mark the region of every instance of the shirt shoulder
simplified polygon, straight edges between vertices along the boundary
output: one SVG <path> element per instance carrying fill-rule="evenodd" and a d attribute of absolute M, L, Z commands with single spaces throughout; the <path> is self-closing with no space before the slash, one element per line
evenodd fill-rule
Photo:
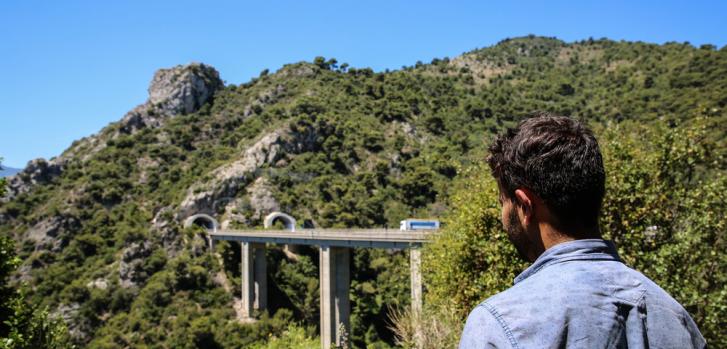
<path fill-rule="evenodd" d="M 472 310 L 467 319 L 459 344 L 459 349 L 510 348 L 519 348 L 507 324 L 498 313 L 497 310 L 485 301 Z"/>
<path fill-rule="evenodd" d="M 684 308 L 655 283 L 642 274 L 617 261 L 572 261 L 550 265 L 504 291 L 493 296 L 478 306 L 477 317 L 486 319 L 490 327 L 500 326 L 504 339 L 509 340 L 511 347 L 548 347 L 559 343 L 574 347 L 607 347 L 612 343 L 631 342 L 639 338 L 647 338 L 652 347 L 675 348 L 700 348 L 704 346 L 704 341 L 695 324 Z M 483 345 L 478 347 L 462 347 L 467 348 L 489 348 Z"/>
<path fill-rule="evenodd" d="M 669 294 L 652 280 L 637 271 L 642 279 L 647 291 L 641 305 L 646 311 L 645 315 L 650 334 L 650 343 L 654 347 L 660 347 L 667 348 L 671 347 L 688 348 L 706 348 L 706 342 L 697 325 L 687 310 Z"/>

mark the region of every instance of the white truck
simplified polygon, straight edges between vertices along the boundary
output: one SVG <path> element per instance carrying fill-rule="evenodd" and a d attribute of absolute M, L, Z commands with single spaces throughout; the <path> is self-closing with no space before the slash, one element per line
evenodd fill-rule
<path fill-rule="evenodd" d="M 434 230 L 439 229 L 441 223 L 437 220 L 425 219 L 407 219 L 400 222 L 400 230 L 404 231 L 405 230 Z"/>

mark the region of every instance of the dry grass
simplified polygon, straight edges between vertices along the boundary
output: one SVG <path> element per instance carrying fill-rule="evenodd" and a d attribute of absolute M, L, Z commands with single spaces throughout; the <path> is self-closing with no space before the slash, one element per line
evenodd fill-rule
<path fill-rule="evenodd" d="M 420 314 L 413 313 L 409 307 L 404 309 L 396 309 L 391 313 L 390 320 L 391 324 L 390 326 L 396 337 L 396 344 L 404 348 L 432 349 L 455 348 L 457 347 L 463 325 L 462 321 L 453 310 L 439 308 L 437 309 L 427 308 Z"/>

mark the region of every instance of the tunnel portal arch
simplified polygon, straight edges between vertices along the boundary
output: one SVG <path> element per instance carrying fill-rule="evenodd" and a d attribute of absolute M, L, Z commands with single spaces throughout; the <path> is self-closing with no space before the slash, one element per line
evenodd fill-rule
<path fill-rule="evenodd" d="M 282 222 L 289 231 L 295 231 L 296 224 L 296 220 L 291 216 L 285 213 L 276 211 L 271 213 L 265 217 L 264 226 L 266 229 L 272 227 L 275 221 L 278 220 Z"/>
<path fill-rule="evenodd" d="M 205 214 L 195 214 L 185 219 L 183 226 L 186 228 L 190 227 L 194 225 L 198 225 L 203 227 L 208 230 L 215 231 L 219 230 L 219 225 L 218 221 L 209 215 Z"/>

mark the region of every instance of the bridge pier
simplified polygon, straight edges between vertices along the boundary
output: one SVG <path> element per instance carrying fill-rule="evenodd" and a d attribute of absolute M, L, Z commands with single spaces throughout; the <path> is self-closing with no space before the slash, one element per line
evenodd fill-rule
<path fill-rule="evenodd" d="M 267 266 L 265 254 L 265 244 L 259 243 L 241 242 L 241 258 L 242 262 L 241 267 L 242 284 L 241 297 L 243 318 L 252 319 L 253 315 L 253 310 L 265 310 L 267 307 Z"/>
<path fill-rule="evenodd" d="M 411 299 L 412 323 L 414 330 L 414 336 L 416 348 L 423 348 L 423 340 L 420 323 L 420 317 L 422 309 L 423 297 L 422 275 L 420 270 L 421 264 L 421 250 L 417 247 L 412 247 L 410 250 L 410 277 Z"/>
<path fill-rule="evenodd" d="M 350 248 L 344 247 L 320 246 L 320 311 L 321 343 L 322 349 L 330 349 L 332 344 L 338 347 L 343 345 L 342 330 L 350 337 L 350 302 L 349 297 L 350 275 Z"/>
<path fill-rule="evenodd" d="M 422 295 L 423 291 L 421 269 L 420 271 L 421 263 L 421 252 L 420 248 L 414 247 L 410 249 L 410 275 L 411 297 L 411 305 L 413 314 L 417 317 L 420 313 L 422 308 Z"/>
<path fill-rule="evenodd" d="M 320 247 L 320 312 L 321 348 L 328 349 L 345 344 L 344 331 L 350 337 L 350 268 L 351 248 L 362 248 L 410 249 L 410 268 L 411 306 L 415 330 L 415 347 L 422 347 L 422 337 L 417 322 L 422 310 L 423 290 L 421 268 L 421 246 L 428 241 L 426 237 L 437 230 L 423 231 L 410 230 L 406 231 L 383 229 L 304 229 L 300 231 L 294 231 L 294 224 L 286 224 L 287 230 L 218 231 L 213 227 L 209 233 L 211 249 L 215 240 L 239 241 L 241 245 L 242 269 L 242 320 L 251 320 L 254 310 L 263 310 L 267 308 L 267 283 L 265 249 L 265 243 L 291 245 L 316 245 Z M 273 220 L 281 217 L 271 214 L 266 221 L 266 227 L 271 226 Z"/>
<path fill-rule="evenodd" d="M 253 245 L 255 255 L 254 262 L 255 296 L 254 308 L 261 311 L 267 309 L 267 262 L 265 252 L 265 244 L 258 243 Z"/>

